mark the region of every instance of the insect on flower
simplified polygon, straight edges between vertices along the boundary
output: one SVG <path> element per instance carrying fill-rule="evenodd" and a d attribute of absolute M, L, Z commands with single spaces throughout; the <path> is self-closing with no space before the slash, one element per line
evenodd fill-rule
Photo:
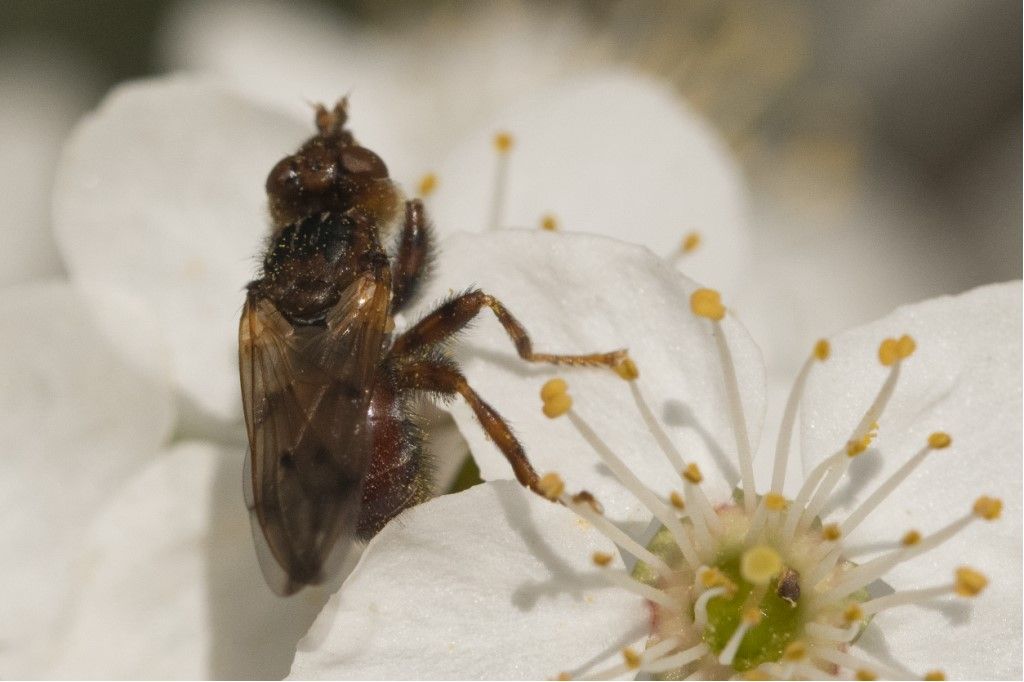
<path fill-rule="evenodd" d="M 317 133 L 270 171 L 266 184 L 273 226 L 260 277 L 249 284 L 239 330 L 240 375 L 249 447 L 243 481 L 260 565 L 271 589 L 285 596 L 334 574 L 355 541 L 369 539 L 402 510 L 427 499 L 430 471 L 412 404 L 418 393 L 466 400 L 488 434 L 506 456 L 521 484 L 542 495 L 557 496 L 538 476 L 505 421 L 470 387 L 444 345 L 486 307 L 496 315 L 523 360 L 581 366 L 616 366 L 625 351 L 579 355 L 536 354 L 525 330 L 499 300 L 475 288 L 452 297 L 403 333 L 393 337 L 393 316 L 409 304 L 429 271 L 433 246 L 429 222 L 420 200 L 405 201 L 380 157 L 358 144 L 347 127 L 347 102 L 344 98 L 331 110 L 316 108 Z M 396 226 L 401 228 L 391 258 L 382 242 Z"/>

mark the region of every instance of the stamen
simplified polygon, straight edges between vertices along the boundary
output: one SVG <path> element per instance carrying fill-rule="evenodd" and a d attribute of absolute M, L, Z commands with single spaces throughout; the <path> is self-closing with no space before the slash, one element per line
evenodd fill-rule
<path fill-rule="evenodd" d="M 934 433 L 929 436 L 927 445 L 920 450 L 895 472 L 870 496 L 856 509 L 847 518 L 842 524 L 843 533 L 848 535 L 885 499 L 908 477 L 932 450 L 948 447 L 952 441 L 946 433 Z"/>
<path fill-rule="evenodd" d="M 421 198 L 425 198 L 434 193 L 438 185 L 438 178 L 434 173 L 430 172 L 425 174 L 420 180 L 418 184 L 418 194 Z"/>
<path fill-rule="evenodd" d="M 663 655 L 679 646 L 681 642 L 675 638 L 669 638 L 650 647 L 641 654 L 637 654 L 632 648 L 628 647 L 622 650 L 623 663 L 617 665 L 588 677 L 587 679 L 602 680 L 615 679 L 630 671 L 647 671 L 647 666 L 660 664 L 664 660 Z M 702 652 L 695 657 L 699 658 Z M 697 647 L 703 646 L 707 646 L 702 644 Z"/>
<path fill-rule="evenodd" d="M 700 589 L 709 589 L 717 587 L 723 587 L 728 593 L 734 593 L 738 588 L 734 582 L 717 568 L 713 567 L 704 567 L 697 572 L 697 587 Z"/>
<path fill-rule="evenodd" d="M 858 679 L 877 679 L 877 675 L 881 674 L 888 679 L 901 680 L 913 679 L 917 677 L 912 672 L 876 662 L 867 660 L 848 652 L 841 651 L 834 647 L 814 647 L 811 652 L 812 656 L 826 661 L 853 671 Z"/>
<path fill-rule="evenodd" d="M 826 554 L 808 574 L 806 578 L 807 585 L 816 586 L 830 574 L 841 556 L 844 548 L 842 546 L 824 545 L 827 547 L 833 547 Z"/>
<path fill-rule="evenodd" d="M 491 230 L 499 228 L 502 219 L 507 185 L 508 167 L 510 152 L 514 144 L 514 138 L 508 132 L 500 132 L 495 135 L 493 141 L 497 154 L 494 191 L 493 193 L 489 226 Z"/>
<path fill-rule="evenodd" d="M 651 567 L 663 577 L 669 577 L 674 573 L 664 560 L 642 546 L 626 533 L 613 524 L 596 510 L 589 500 L 576 496 L 570 499 L 562 498 L 563 503 L 569 508 L 592 524 L 599 532 L 621 549 Z"/>
<path fill-rule="evenodd" d="M 793 641 L 788 644 L 783 651 L 782 658 L 788 661 L 800 661 L 807 657 L 807 647 L 802 641 Z"/>
<path fill-rule="evenodd" d="M 545 383 L 542 387 L 540 392 L 540 396 L 543 402 L 542 411 L 547 417 L 553 419 L 561 416 L 567 413 L 572 407 L 572 397 L 567 393 L 568 385 L 562 378 L 553 378 Z"/>
<path fill-rule="evenodd" d="M 695 463 L 685 467 L 682 456 L 672 442 L 644 398 L 638 384 L 635 380 L 639 377 L 639 369 L 633 360 L 627 357 L 615 367 L 616 373 L 628 382 L 634 402 L 645 424 L 663 453 L 676 471 L 686 469 L 683 474 L 684 478 L 695 476 L 701 480 L 702 476 Z M 710 528 L 717 532 L 721 531 L 721 522 L 708 501 L 703 510 L 704 515 Z M 683 510 L 684 505 L 678 505 L 673 500 L 673 506 Z M 702 492 L 698 490 L 698 495 L 706 501 Z M 711 539 L 701 539 L 702 545 Z"/>
<path fill-rule="evenodd" d="M 625 487 L 668 529 L 687 562 L 694 569 L 701 563 L 691 541 L 677 515 L 659 499 L 651 490 L 646 487 L 583 419 L 575 410 L 570 409 L 567 413 L 570 420 L 584 439 L 612 472 L 620 483 Z"/>
<path fill-rule="evenodd" d="M 814 496 L 806 508 L 798 524 L 798 530 L 805 530 L 815 518 L 817 518 L 836 486 L 848 470 L 851 460 L 848 456 L 841 459 L 838 466 L 833 467 L 819 487 Z"/>
<path fill-rule="evenodd" d="M 559 223 L 556 217 L 549 213 L 542 216 L 540 223 L 541 230 L 549 231 L 557 231 L 559 228 Z"/>
<path fill-rule="evenodd" d="M 964 597 L 975 597 L 989 584 L 987 578 L 982 574 L 968 567 L 961 567 L 956 570 L 954 582 L 946 585 L 898 592 L 864 602 L 861 606 L 864 614 L 868 616 L 876 614 L 884 610 L 899 606 L 924 603 L 945 595 L 954 594 Z"/>
<path fill-rule="evenodd" d="M 650 585 L 637 581 L 624 571 L 611 568 L 602 568 L 599 574 L 615 585 L 640 596 L 675 613 L 681 612 L 683 605 L 667 593 Z"/>
<path fill-rule="evenodd" d="M 703 288 L 695 290 L 691 296 L 690 302 L 692 312 L 699 317 L 704 317 L 716 321 L 720 321 L 724 317 L 726 310 L 724 306 L 721 302 L 721 297 L 718 291 L 711 289 Z"/>
<path fill-rule="evenodd" d="M 714 511 L 710 502 L 704 494 L 699 484 L 703 479 L 701 472 L 695 463 L 690 463 L 682 472 L 685 487 L 690 504 L 686 514 L 691 520 L 700 547 L 709 548 L 713 546 L 713 542 L 709 528 L 709 523 L 713 520 L 719 524 L 721 523 Z"/>
<path fill-rule="evenodd" d="M 692 662 L 707 654 L 710 650 L 706 643 L 702 642 L 690 648 L 678 653 L 660 658 L 650 663 L 642 663 L 639 671 L 649 673 L 658 673 L 667 672 L 679 668 Z"/>
<path fill-rule="evenodd" d="M 783 491 L 792 437 L 797 411 L 801 402 L 807 379 L 811 369 L 816 361 L 820 362 L 826 360 L 830 355 L 830 346 L 827 340 L 822 339 L 817 342 L 810 357 L 805 361 L 798 374 L 791 389 L 780 426 L 776 447 L 771 489 L 780 493 Z"/>
<path fill-rule="evenodd" d="M 862 628 L 862 623 L 857 620 L 849 625 L 845 628 L 839 628 L 821 623 L 814 622 L 806 624 L 806 630 L 808 634 L 815 638 L 842 643 L 849 643 L 859 634 Z"/>
<path fill-rule="evenodd" d="M 947 678 L 944 672 L 940 670 L 934 670 L 926 673 L 923 679 L 930 681 L 942 681 L 947 679 Z"/>
<path fill-rule="evenodd" d="M 550 472 L 541 477 L 538 482 L 538 488 L 543 496 L 552 501 L 558 500 L 563 494 L 565 490 L 565 484 L 562 478 L 556 473 Z"/>
<path fill-rule="evenodd" d="M 712 599 L 727 593 L 726 587 L 714 587 L 703 592 L 696 600 L 694 606 L 694 623 L 697 629 L 701 631 L 708 625 L 707 603 Z"/>
<path fill-rule="evenodd" d="M 1000 500 L 993 498 L 981 497 L 973 504 L 971 512 L 952 522 L 927 538 L 921 539 L 919 534 L 915 537 L 910 534 L 904 536 L 901 548 L 876 558 L 849 571 L 838 584 L 827 592 L 825 596 L 834 598 L 844 596 L 868 584 L 883 575 L 894 566 L 927 552 L 942 544 L 961 531 L 973 521 L 978 519 L 991 520 L 998 518 L 1002 504 Z M 905 542 L 910 539 L 910 543 Z"/>
<path fill-rule="evenodd" d="M 832 468 L 840 465 L 847 456 L 844 448 L 819 463 L 807 476 L 802 487 L 794 501 L 789 508 L 782 534 L 783 541 L 787 544 L 792 541 L 797 526 L 806 508 L 808 499 L 819 484 Z"/>
<path fill-rule="evenodd" d="M 686 233 L 686 237 L 683 238 L 683 242 L 679 247 L 680 253 L 693 253 L 700 245 L 700 232 L 694 230 L 694 231 Z"/>
<path fill-rule="evenodd" d="M 749 608 L 744 613 L 741 621 L 722 650 L 719 656 L 719 662 L 723 665 L 732 665 L 733 661 L 744 636 L 749 629 L 759 623 L 762 617 L 760 611 L 755 608 Z"/>
<path fill-rule="evenodd" d="M 712 329 L 723 371 L 726 391 L 739 461 L 744 495 L 744 507 L 747 514 L 751 515 L 755 512 L 756 498 L 756 491 L 750 442 L 735 367 L 728 344 L 720 324 L 726 311 L 718 291 L 711 289 L 698 289 L 691 296 L 691 309 L 695 315 L 712 320 Z"/>

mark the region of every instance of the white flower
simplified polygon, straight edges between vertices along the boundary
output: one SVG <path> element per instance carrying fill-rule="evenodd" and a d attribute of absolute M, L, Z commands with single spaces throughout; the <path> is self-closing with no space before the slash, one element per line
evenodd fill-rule
<path fill-rule="evenodd" d="M 880 676 L 903 678 L 941 669 L 958 678 L 1013 678 L 1020 675 L 1020 282 L 996 285 L 899 309 L 877 322 L 808 347 L 808 361 L 796 385 L 800 458 L 793 454 L 785 483 L 769 449 L 752 458 L 746 445 L 759 443 L 764 374 L 755 345 L 715 298 L 641 249 L 588 237 L 509 232 L 449 240 L 437 286 L 470 276 L 514 308 L 539 347 L 577 350 L 627 346 L 641 374 L 627 384 L 611 373 L 581 370 L 563 374 L 573 401 L 566 417 L 552 421 L 540 417 L 539 388 L 556 404 L 560 390 L 545 383 L 555 372 L 517 362 L 502 331 L 485 322 L 475 331 L 463 364 L 471 383 L 510 417 L 539 471 L 557 471 L 570 489 L 591 491 L 605 513 L 596 514 L 588 496 L 561 495 L 565 509 L 501 482 L 430 502 L 397 520 L 378 536 L 301 645 L 292 671 L 295 677 L 488 677 L 614 676 L 679 669 L 712 677 L 737 674 L 732 664 L 781 677 Z M 495 448 L 476 436 L 471 415 L 455 413 L 485 473 L 501 464 Z M 610 541 L 647 563 L 643 586 L 622 569 Z M 652 509 L 666 527 L 647 551 L 635 542 Z M 941 599 L 955 592 L 976 595 L 973 611 Z M 798 623 L 789 622 L 787 598 L 797 603 Z"/>

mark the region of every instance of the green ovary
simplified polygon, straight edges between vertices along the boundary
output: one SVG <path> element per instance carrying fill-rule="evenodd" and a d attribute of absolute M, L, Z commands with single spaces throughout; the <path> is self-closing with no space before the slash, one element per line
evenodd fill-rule
<path fill-rule="evenodd" d="M 733 667 L 739 671 L 744 671 L 766 662 L 779 660 L 787 644 L 795 639 L 803 624 L 802 609 L 799 600 L 794 604 L 777 595 L 778 577 L 771 581 L 758 607 L 762 615 L 761 621 L 746 632 L 733 661 Z M 738 586 L 733 596 L 724 595 L 711 599 L 707 605 L 708 624 L 701 634 L 703 638 L 715 653 L 720 653 L 740 624 L 746 601 L 756 586 L 742 579 L 739 568 L 740 556 L 737 552 L 716 562 L 716 567 Z"/>

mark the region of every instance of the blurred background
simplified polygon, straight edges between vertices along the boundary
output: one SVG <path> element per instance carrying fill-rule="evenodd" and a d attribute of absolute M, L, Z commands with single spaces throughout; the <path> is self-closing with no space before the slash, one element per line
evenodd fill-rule
<path fill-rule="evenodd" d="M 670 80 L 722 132 L 742 159 L 756 195 L 783 197 L 824 229 L 866 193 L 881 193 L 907 223 L 900 227 L 949 255 L 947 271 L 912 294 L 930 295 L 1021 275 L 1021 4 L 1013 0 L 959 0 L 726 2 L 622 1 L 520 3 L 539 13 L 566 17 L 597 38 L 568 60 L 629 62 Z M 0 4 L 0 127 L 8 187 L 1 198 L 5 215 L 45 222 L 52 162 L 68 127 L 115 83 L 187 65 L 170 43 L 189 30 L 189 17 L 207 4 L 163 0 L 7 0 Z M 419 29 L 439 35 L 477 21 L 488 4 L 507 8 L 511 3 L 403 2 L 332 0 L 295 6 L 347 27 L 403 34 Z M 51 269 L 60 268 L 54 251 L 32 254 Z M 0 276 L 7 283 L 23 278 L 16 263 Z M 239 14 L 260 14 L 261 2 L 237 7 Z M 235 40 L 229 24 L 222 26 L 225 41 Z"/>

